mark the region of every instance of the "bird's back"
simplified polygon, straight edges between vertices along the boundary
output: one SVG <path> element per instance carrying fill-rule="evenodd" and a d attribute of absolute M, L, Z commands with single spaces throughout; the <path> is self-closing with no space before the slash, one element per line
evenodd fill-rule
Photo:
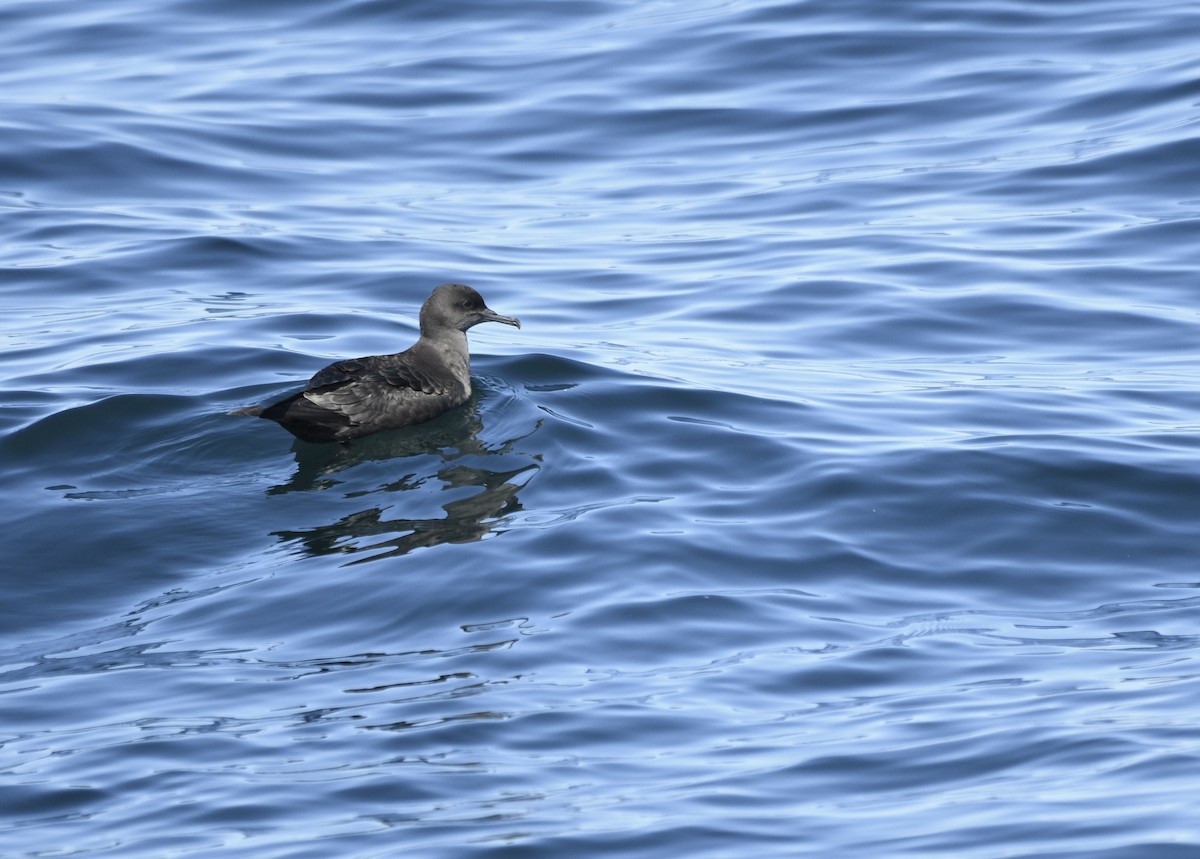
<path fill-rule="evenodd" d="M 263 410 L 261 417 L 276 421 L 298 437 L 311 441 L 343 441 L 380 431 L 421 423 L 465 402 L 471 394 L 469 375 L 452 373 L 445 365 L 422 360 L 419 352 L 414 355 L 415 347 L 403 353 L 338 361 L 322 369 L 309 382 L 305 390 Z"/>

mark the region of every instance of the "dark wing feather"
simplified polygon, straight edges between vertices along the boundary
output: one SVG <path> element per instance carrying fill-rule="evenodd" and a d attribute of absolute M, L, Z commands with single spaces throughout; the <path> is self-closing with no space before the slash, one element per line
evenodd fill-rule
<path fill-rule="evenodd" d="M 466 399 L 470 389 L 450 373 L 413 360 L 409 352 L 396 355 L 376 356 L 336 362 L 314 376 L 302 396 L 315 407 L 336 413 L 351 424 L 340 437 L 394 427 L 423 422 Z"/>
<path fill-rule="evenodd" d="M 363 359 L 350 359 L 336 362 L 318 371 L 309 381 L 305 390 L 310 391 L 332 386 L 361 379 L 366 368 Z"/>
<path fill-rule="evenodd" d="M 308 401 L 300 392 L 269 406 L 261 411 L 260 417 L 275 421 L 300 438 L 312 442 L 326 442 L 338 440 L 340 433 L 351 425 L 350 419 L 337 411 L 322 408 Z"/>
<path fill-rule="evenodd" d="M 387 428 L 422 422 L 465 400 L 470 388 L 448 371 L 437 372 L 436 365 L 423 366 L 408 353 L 337 361 L 314 375 L 304 390 L 263 410 L 261 416 L 278 422 L 299 437 L 311 441 L 343 440 Z"/>
<path fill-rule="evenodd" d="M 446 395 L 454 389 L 456 382 L 444 373 L 436 373 L 429 367 L 423 367 L 406 353 L 393 355 L 376 356 L 338 361 L 322 369 L 308 383 L 306 391 L 326 390 L 353 383 L 369 383 L 382 382 L 399 389 L 410 389 L 420 393 L 437 396 Z"/>
<path fill-rule="evenodd" d="M 422 366 L 417 362 L 408 359 L 405 353 L 398 355 L 381 358 L 376 368 L 382 379 L 392 386 L 399 388 L 408 388 L 427 395 L 442 396 L 449 394 L 459 384 L 445 372 L 438 373 L 428 366 Z"/>

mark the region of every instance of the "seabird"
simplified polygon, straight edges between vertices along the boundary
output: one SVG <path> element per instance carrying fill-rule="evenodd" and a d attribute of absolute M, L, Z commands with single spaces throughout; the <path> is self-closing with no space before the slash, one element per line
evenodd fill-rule
<path fill-rule="evenodd" d="M 321 370 L 311 378 L 304 390 L 266 407 L 251 407 L 232 412 L 273 420 L 300 439 L 311 442 L 343 442 L 384 430 L 422 423 L 467 401 L 471 394 L 467 329 L 482 322 L 498 322 L 520 328 L 520 320 L 493 312 L 476 290 L 463 284 L 449 283 L 436 287 L 421 308 L 419 317 L 420 337 L 409 349 L 399 353 L 338 361 Z"/>

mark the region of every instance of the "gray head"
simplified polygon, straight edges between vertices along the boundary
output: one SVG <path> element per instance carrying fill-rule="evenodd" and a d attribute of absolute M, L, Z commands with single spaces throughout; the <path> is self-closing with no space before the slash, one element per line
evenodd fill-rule
<path fill-rule="evenodd" d="M 450 328 L 465 332 L 470 327 L 483 322 L 498 322 L 521 328 L 517 318 L 500 315 L 487 307 L 482 297 L 475 289 L 463 284 L 447 283 L 436 287 L 423 305 L 420 312 L 420 328 L 423 335 L 441 328 Z"/>

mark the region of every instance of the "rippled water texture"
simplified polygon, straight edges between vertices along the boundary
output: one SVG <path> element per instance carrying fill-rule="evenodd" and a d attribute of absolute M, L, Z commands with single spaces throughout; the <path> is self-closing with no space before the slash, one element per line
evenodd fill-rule
<path fill-rule="evenodd" d="M 1184 3 L 1084 0 L 488 3 L 13 0 L 0 6 L 0 345 L 0 476 L 6 525 L 0 611 L 0 854 L 7 856 L 511 856 L 1170 859 L 1200 855 L 1193 790 L 1200 761 L 1197 314 L 1200 8 Z M 470 283 L 524 326 L 473 329 L 473 401 L 429 424 L 340 446 L 299 444 L 275 425 L 226 413 L 289 393 L 328 361 L 407 347 L 422 298 L 447 279 Z"/>

